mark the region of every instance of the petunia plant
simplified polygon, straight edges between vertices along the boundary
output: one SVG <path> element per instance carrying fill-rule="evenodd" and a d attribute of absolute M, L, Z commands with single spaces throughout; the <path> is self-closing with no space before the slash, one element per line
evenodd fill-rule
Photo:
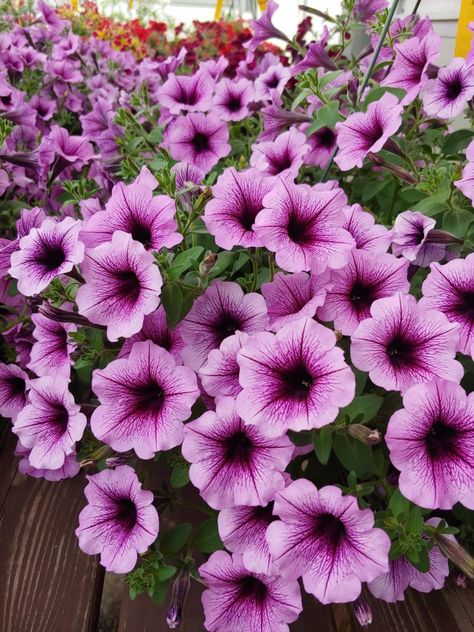
<path fill-rule="evenodd" d="M 157 602 L 169 602 L 167 626 L 180 627 L 190 582 L 200 582 L 206 629 L 210 632 L 287 632 L 302 610 L 302 590 L 324 604 L 350 602 L 361 625 L 371 621 L 368 597 L 392 602 L 402 600 L 408 588 L 424 592 L 442 588 L 451 571 L 460 585 L 474 575 L 474 209 L 474 51 L 440 66 L 440 40 L 428 18 L 415 14 L 399 19 L 385 0 L 344 0 L 341 16 L 332 17 L 311 8 L 294 37 L 274 27 L 275 1 L 251 24 L 247 43 L 195 64 L 188 63 L 192 48 L 141 58 L 85 33 L 41 0 L 38 16 L 12 17 L 0 37 L 0 272 L 1 329 L 0 412 L 16 436 L 20 473 L 56 481 L 85 473 L 88 479 L 77 531 L 78 545 L 111 572 L 125 573 L 132 598 L 145 591 Z M 321 33 L 312 28 L 312 17 L 326 20 Z M 277 38 L 281 48 L 264 48 L 269 38 Z"/>

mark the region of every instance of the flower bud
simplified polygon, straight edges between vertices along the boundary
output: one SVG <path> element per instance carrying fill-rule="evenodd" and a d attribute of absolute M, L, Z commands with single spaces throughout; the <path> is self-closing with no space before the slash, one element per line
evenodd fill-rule
<path fill-rule="evenodd" d="M 382 440 L 382 435 L 379 430 L 369 428 L 361 424 L 353 424 L 347 428 L 347 433 L 352 437 L 360 441 L 366 445 L 374 445 L 379 444 Z"/>
<path fill-rule="evenodd" d="M 474 578 L 474 559 L 455 539 L 439 533 L 435 533 L 435 540 L 441 550 L 444 554 L 449 559 L 468 577 L 472 579 Z"/>
<path fill-rule="evenodd" d="M 210 272 L 214 266 L 216 262 L 218 257 L 216 253 L 210 253 L 206 255 L 199 266 L 199 270 L 201 277 L 207 277 Z"/>
<path fill-rule="evenodd" d="M 360 626 L 365 627 L 372 623 L 372 612 L 369 604 L 363 596 L 359 596 L 352 604 L 352 610 L 355 617 Z"/>
<path fill-rule="evenodd" d="M 190 586 L 190 576 L 188 568 L 182 568 L 179 572 L 173 583 L 171 599 L 166 618 L 167 625 L 171 629 L 175 629 L 179 627 L 183 620 L 183 614 L 186 597 Z"/>
<path fill-rule="evenodd" d="M 465 589 L 468 587 L 468 579 L 466 575 L 461 571 L 459 569 L 455 569 L 453 573 L 453 580 L 456 586 L 460 588 Z"/>

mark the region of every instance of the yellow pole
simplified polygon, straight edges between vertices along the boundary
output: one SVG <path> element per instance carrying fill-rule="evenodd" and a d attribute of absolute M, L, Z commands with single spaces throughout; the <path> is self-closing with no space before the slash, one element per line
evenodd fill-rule
<path fill-rule="evenodd" d="M 258 0 L 258 3 L 260 11 L 263 12 L 266 10 L 266 0 Z"/>
<path fill-rule="evenodd" d="M 214 18 L 215 20 L 219 20 L 221 16 L 223 5 L 223 0 L 217 0 L 216 6 L 215 9 L 215 13 Z"/>
<path fill-rule="evenodd" d="M 79 0 L 71 0 L 71 5 L 73 10 L 77 12 L 78 12 L 79 8 Z"/>
<path fill-rule="evenodd" d="M 473 33 L 467 28 L 470 22 L 474 21 L 474 4 L 473 0 L 462 0 L 458 22 L 455 50 L 455 55 L 459 57 L 466 57 L 470 49 Z"/>

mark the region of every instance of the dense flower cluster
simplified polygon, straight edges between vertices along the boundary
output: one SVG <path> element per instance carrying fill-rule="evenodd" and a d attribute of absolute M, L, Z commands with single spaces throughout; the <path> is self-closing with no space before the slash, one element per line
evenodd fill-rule
<path fill-rule="evenodd" d="M 306 19 L 293 41 L 273 26 L 276 1 L 251 26 L 245 48 L 215 51 L 204 61 L 192 58 L 205 34 L 197 30 L 174 55 L 138 59 L 128 50 L 117 50 L 101 37 L 80 38 L 66 19 L 41 1 L 39 19 L 0 33 L 0 223 L 1 315 L 0 414 L 11 421 L 22 473 L 57 481 L 87 471 L 86 501 L 76 534 L 83 552 L 97 554 L 107 570 L 126 574 L 133 596 L 142 590 L 159 600 L 175 574 L 167 624 L 178 627 L 190 578 L 201 576 L 206 629 L 212 632 L 287 632 L 302 610 L 301 588 L 323 603 L 354 602 L 368 620 L 363 590 L 389 602 L 402 599 L 408 587 L 424 592 L 442 587 L 449 573 L 448 556 L 467 574 L 474 574 L 472 527 L 474 504 L 474 211 L 474 132 L 469 128 L 450 132 L 451 119 L 462 111 L 473 121 L 474 55 L 437 67 L 440 40 L 428 20 L 413 15 L 388 24 L 385 0 L 346 2 L 344 15 L 316 40 Z M 168 508 L 187 502 L 186 485 L 200 495 L 205 522 L 169 528 Z M 260 45 L 275 36 L 288 45 L 285 60 L 271 52 L 255 55 Z M 363 51 L 354 50 L 348 24 L 363 23 L 369 44 Z M 382 36 L 378 62 L 372 57 Z"/>

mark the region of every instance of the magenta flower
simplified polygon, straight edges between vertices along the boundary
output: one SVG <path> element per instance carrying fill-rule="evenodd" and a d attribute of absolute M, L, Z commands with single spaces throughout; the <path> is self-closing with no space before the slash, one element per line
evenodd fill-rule
<path fill-rule="evenodd" d="M 57 322 L 39 313 L 32 315 L 32 320 L 35 326 L 33 333 L 35 341 L 31 350 L 30 359 L 28 368 L 39 376 L 50 376 L 54 378 L 60 376 L 69 379 L 71 370 L 71 363 L 70 355 L 76 347 L 68 338 L 68 334 L 77 331 L 77 327 L 73 324 Z"/>
<path fill-rule="evenodd" d="M 199 370 L 199 376 L 206 393 L 213 397 L 222 396 L 231 396 L 235 397 L 242 390 L 239 381 L 239 372 L 240 368 L 237 359 L 237 353 L 248 340 L 249 336 L 245 333 L 238 331 L 233 335 L 225 338 L 218 349 L 214 349 L 209 352 L 207 360 Z"/>
<path fill-rule="evenodd" d="M 391 244 L 392 232 L 388 230 L 381 224 L 376 224 L 374 216 L 367 212 L 366 213 L 358 203 L 344 208 L 345 222 L 343 226 L 353 237 L 356 244 L 356 248 L 376 253 L 385 253 Z"/>
<path fill-rule="evenodd" d="M 400 470 L 399 487 L 403 495 L 420 506 L 435 509 L 451 509 L 455 503 L 460 502 L 470 509 L 474 509 L 474 392 L 467 397 L 461 385 L 444 380 L 436 379 L 424 384 L 419 384 L 411 388 L 404 394 L 403 401 L 404 408 L 394 413 L 390 419 L 385 437 L 390 453 L 390 460 Z"/>
<path fill-rule="evenodd" d="M 405 211 L 397 216 L 393 227 L 392 236 L 392 251 L 394 255 L 403 257 L 415 265 L 422 266 L 426 266 L 435 261 L 441 260 L 446 255 L 446 245 L 442 243 L 435 243 L 430 240 L 430 234 L 436 224 L 435 220 L 425 216 L 417 211 Z"/>
<path fill-rule="evenodd" d="M 278 518 L 272 514 L 273 502 L 267 505 L 251 507 L 245 506 L 237 506 L 225 508 L 219 512 L 218 521 L 219 534 L 226 548 L 233 553 L 242 553 L 242 562 L 246 569 L 250 571 L 272 575 L 278 574 L 272 562 L 266 538 L 266 532 L 269 525 Z"/>
<path fill-rule="evenodd" d="M 276 261 L 279 267 L 288 272 L 297 272 L 323 269 L 327 267 L 340 268 L 346 263 L 354 242 L 351 236 L 341 227 L 344 221 L 342 209 L 344 202 L 337 189 L 321 191 L 312 190 L 305 185 L 297 185 L 278 178 L 273 185 L 273 190 L 264 197 L 264 208 L 257 216 L 254 227 L 255 233 L 267 249 L 276 253 Z"/>
<path fill-rule="evenodd" d="M 305 590 L 313 595 L 324 604 L 351 602 L 360 595 L 362 582 L 369 581 L 388 571 L 388 554 L 390 547 L 390 539 L 384 531 L 374 527 L 374 515 L 370 509 L 359 510 L 355 497 L 342 495 L 341 489 L 329 485 L 318 490 L 309 480 L 299 479 L 277 494 L 273 512 L 281 518 L 269 525 L 266 536 L 273 562 L 277 564 L 279 575 L 291 581 L 302 577 Z"/>
<path fill-rule="evenodd" d="M 327 166 L 336 146 L 337 133 L 334 129 L 327 127 L 322 127 L 308 137 L 306 142 L 309 147 L 309 151 L 304 155 L 304 164 L 309 165 L 317 166 L 323 169 Z M 305 124 L 301 126 L 301 130 L 305 132 L 310 125 Z"/>
<path fill-rule="evenodd" d="M 282 133 L 275 141 L 261 142 L 254 145 L 250 160 L 250 164 L 264 174 L 271 176 L 280 176 L 283 178 L 295 179 L 298 174 L 298 172 L 304 161 L 304 157 L 310 147 L 306 143 L 306 136 L 293 127 L 289 131 Z"/>
<path fill-rule="evenodd" d="M 292 457 L 293 445 L 286 436 L 270 439 L 262 435 L 258 429 L 245 425 L 235 409 L 235 400 L 230 397 L 220 397 L 216 402 L 216 411 L 208 411 L 199 418 L 185 425 L 182 453 L 186 460 L 191 463 L 189 474 L 191 481 L 199 490 L 202 497 L 210 506 L 216 509 L 237 505 L 266 505 L 285 484 L 284 471 Z"/>
<path fill-rule="evenodd" d="M 406 93 L 401 102 L 404 105 L 411 103 L 417 96 L 429 78 L 427 72 L 430 64 L 433 64 L 439 53 L 441 44 L 441 38 L 431 28 L 427 35 L 421 38 L 417 37 L 413 37 L 395 45 L 396 56 L 394 62 L 388 75 L 382 83 L 382 85 L 403 89 Z"/>
<path fill-rule="evenodd" d="M 254 89 L 252 83 L 248 80 L 244 78 L 237 81 L 225 78 L 220 81 L 216 86 L 212 107 L 212 111 L 223 121 L 239 121 L 250 116 L 249 104 L 254 100 Z"/>
<path fill-rule="evenodd" d="M 9 270 L 10 275 L 18 280 L 18 289 L 24 296 L 30 296 L 41 293 L 56 276 L 70 272 L 78 264 L 82 262 L 84 255 L 84 244 L 78 240 L 80 223 L 72 218 L 66 217 L 61 223 L 46 218 L 39 228 L 33 227 L 28 234 L 21 238 L 18 251 L 11 254 L 11 266 Z"/>
<path fill-rule="evenodd" d="M 55 482 L 76 476 L 79 472 L 81 468 L 79 463 L 76 459 L 76 453 L 74 452 L 65 457 L 64 463 L 61 467 L 56 469 L 36 468 L 31 465 L 28 459 L 31 450 L 22 445 L 19 439 L 15 449 L 15 455 L 19 457 L 18 470 L 22 475 L 29 476 L 40 479 L 44 479 L 51 482 Z"/>
<path fill-rule="evenodd" d="M 271 65 L 264 71 L 259 74 L 254 83 L 255 93 L 255 101 L 266 101 L 273 100 L 275 95 L 281 95 L 286 85 L 291 78 L 292 74 L 289 68 L 280 63 L 276 63 Z"/>
<path fill-rule="evenodd" d="M 466 157 L 469 162 L 464 167 L 461 180 L 455 181 L 454 184 L 460 191 L 474 203 L 474 141 L 472 141 L 466 149 Z"/>
<path fill-rule="evenodd" d="M 68 131 L 64 128 L 55 125 L 47 137 L 44 137 L 39 148 L 39 163 L 41 166 L 48 167 L 54 163 L 53 174 L 56 176 L 67 167 L 73 167 L 74 170 L 78 171 L 94 157 L 94 152 L 93 147 L 87 139 L 81 136 L 70 136 Z"/>
<path fill-rule="evenodd" d="M 6 275 L 11 265 L 11 255 L 15 252 L 19 250 L 19 242 L 24 236 L 28 235 L 32 228 L 39 228 L 46 216 L 45 211 L 41 208 L 35 207 L 31 209 L 23 209 L 16 223 L 17 233 L 17 238 L 4 244 L 0 249 L 0 278 Z"/>
<path fill-rule="evenodd" d="M 260 44 L 269 39 L 274 38 L 280 39 L 284 41 L 289 41 L 287 36 L 273 25 L 272 20 L 274 14 L 277 10 L 279 6 L 275 0 L 269 0 L 266 7 L 266 10 L 260 18 L 251 21 L 251 27 L 253 31 L 253 37 L 242 45 L 248 50 L 247 57 L 248 61 L 253 61 L 254 53 Z"/>
<path fill-rule="evenodd" d="M 458 382 L 462 379 L 463 373 L 462 365 L 454 359 L 459 337 L 459 325 L 450 323 L 444 314 L 436 310 L 424 309 L 418 304 L 413 296 L 398 293 L 392 297 L 379 299 L 373 303 L 370 311 L 371 317 L 361 322 L 352 337 L 351 352 L 352 361 L 358 369 L 369 372 L 370 379 L 377 385 L 389 390 L 405 391 L 412 386 L 439 377 Z"/>
<path fill-rule="evenodd" d="M 27 394 L 27 390 L 29 382 L 27 374 L 18 365 L 0 363 L 0 417 L 11 418 L 14 422 L 18 414 L 26 405 L 28 401 Z"/>
<path fill-rule="evenodd" d="M 153 505 L 153 493 L 142 489 L 135 471 L 127 465 L 121 465 L 114 470 L 109 469 L 87 477 L 89 481 L 84 491 L 88 503 L 79 516 L 79 527 L 75 530 L 81 550 L 90 555 L 100 554 L 100 563 L 110 572 L 125 573 L 133 569 L 137 561 L 138 554 L 144 553 L 157 537 L 159 526 L 158 514 Z"/>
<path fill-rule="evenodd" d="M 157 310 L 144 317 L 143 327 L 138 333 L 125 340 L 118 355 L 118 358 L 128 357 L 133 346 L 137 342 L 150 341 L 169 352 L 174 358 L 177 364 L 182 364 L 181 354 L 184 344 L 180 332 L 179 326 L 171 330 L 168 326 L 166 314 L 164 307 L 160 305 Z"/>
<path fill-rule="evenodd" d="M 237 411 L 247 424 L 255 425 L 265 436 L 274 437 L 282 435 L 289 429 L 297 431 L 319 428 L 334 421 L 341 407 L 348 405 L 354 397 L 355 381 L 353 373 L 345 362 L 342 350 L 335 347 L 336 339 L 333 332 L 312 320 L 304 318 L 285 326 L 275 334 L 265 332 L 253 335 L 237 356 L 240 367 L 240 383 L 243 389 L 236 399 Z"/>
<path fill-rule="evenodd" d="M 245 247 L 258 247 L 263 246 L 253 230 L 253 225 L 256 217 L 263 208 L 263 197 L 273 189 L 271 182 L 254 169 L 238 172 L 232 167 L 225 170 L 212 188 L 213 198 L 207 203 L 203 219 L 209 231 L 215 238 L 217 245 L 227 250 L 231 250 L 233 246 L 238 245 Z"/>
<path fill-rule="evenodd" d="M 194 372 L 187 367 L 177 366 L 171 354 L 149 341 L 134 343 L 127 358 L 118 359 L 109 363 L 105 369 L 93 371 L 92 387 L 100 402 L 100 406 L 93 413 L 91 419 L 91 428 L 95 436 L 120 453 L 133 449 L 140 458 L 145 459 L 153 458 L 156 452 L 173 448 L 182 442 L 183 434 L 183 422 L 190 417 L 192 406 L 200 395 Z"/>
<path fill-rule="evenodd" d="M 387 0 L 356 0 L 354 7 L 354 14 L 359 21 L 367 23 L 374 20 L 377 13 L 385 9 L 388 4 Z"/>
<path fill-rule="evenodd" d="M 330 286 L 323 306 L 318 309 L 318 317 L 324 321 L 334 321 L 334 327 L 339 330 L 345 335 L 352 335 L 361 321 L 370 317 L 370 307 L 375 300 L 386 297 L 391 297 L 395 292 L 409 293 L 410 286 L 407 276 L 409 262 L 386 253 L 375 253 L 354 249 L 346 266 L 339 270 L 331 271 Z"/>
<path fill-rule="evenodd" d="M 191 310 L 181 324 L 181 334 L 186 346 L 183 351 L 184 362 L 189 366 L 197 370 L 206 360 L 210 351 L 218 348 L 224 339 L 240 331 L 250 334 L 264 329 L 267 324 L 267 316 L 265 302 L 262 296 L 256 293 L 245 293 L 237 283 L 229 282 L 214 281 L 209 287 L 204 294 L 196 299 Z"/>
<path fill-rule="evenodd" d="M 107 326 L 107 335 L 110 341 L 116 341 L 120 336 L 129 337 L 137 333 L 142 329 L 144 317 L 157 309 L 162 282 L 159 270 L 155 264 L 152 254 L 147 252 L 142 244 L 133 240 L 130 234 L 117 230 L 112 237 L 112 241 L 86 251 L 82 271 L 86 283 L 79 288 L 76 299 L 80 314 L 86 316 L 91 322 Z"/>
<path fill-rule="evenodd" d="M 227 124 L 218 117 L 212 114 L 206 115 L 202 113 L 192 113 L 185 116 L 177 117 L 168 127 L 165 134 L 166 144 L 172 157 L 178 161 L 183 160 L 203 170 L 206 174 L 217 164 L 219 160 L 230 153 L 231 147 L 228 142 L 229 134 Z"/>
<path fill-rule="evenodd" d="M 268 330 L 277 331 L 286 325 L 306 317 L 311 318 L 315 316 L 317 308 L 324 304 L 330 276 L 327 270 L 320 273 L 308 274 L 304 272 L 286 275 L 280 272 L 276 274 L 272 282 L 262 284 L 261 291 L 266 301 L 269 319 Z"/>
<path fill-rule="evenodd" d="M 366 112 L 359 112 L 352 114 L 343 122 L 336 123 L 338 153 L 334 160 L 342 171 L 346 171 L 356 167 L 362 167 L 364 160 L 368 153 L 376 153 L 380 151 L 391 136 L 396 133 L 400 126 L 402 121 L 403 106 L 398 103 L 397 97 L 389 93 L 385 93 L 379 100 L 369 104 Z"/>
<path fill-rule="evenodd" d="M 176 115 L 186 112 L 204 112 L 210 109 L 213 95 L 215 82 L 208 72 L 200 70 L 191 75 L 176 75 L 173 73 L 169 75 L 166 81 L 158 91 L 158 98 L 161 106 L 168 109 L 171 114 Z"/>
<path fill-rule="evenodd" d="M 128 233 L 148 250 L 158 250 L 163 247 L 171 248 L 182 241 L 182 235 L 177 232 L 177 223 L 175 219 L 176 207 L 173 199 L 165 195 L 154 196 L 151 188 L 142 183 L 136 182 L 128 186 L 121 183 L 115 185 L 104 211 L 97 212 L 90 217 L 81 231 L 81 238 L 89 248 L 111 241 L 113 233 L 118 230 Z"/>
<path fill-rule="evenodd" d="M 294 65 L 291 68 L 292 75 L 295 76 L 299 74 L 315 68 L 322 68 L 333 71 L 337 70 L 337 66 L 328 54 L 327 45 L 330 38 L 330 32 L 326 25 L 324 25 L 322 35 L 318 41 L 310 43 L 307 48 L 307 52 L 304 58 Z"/>
<path fill-rule="evenodd" d="M 440 69 L 436 78 L 429 81 L 425 86 L 423 98 L 423 106 L 427 114 L 441 118 L 453 118 L 460 114 L 474 95 L 474 66 L 468 63 L 462 58 L 456 58 L 451 61 L 449 65 Z"/>
<path fill-rule="evenodd" d="M 201 595 L 205 614 L 205 628 L 210 632 L 240 631 L 251 632 L 289 632 L 288 623 L 296 621 L 302 609 L 300 589 L 296 581 L 286 581 L 281 578 L 248 571 L 243 564 L 242 556 L 238 554 L 231 556 L 226 551 L 216 551 L 210 557 L 207 562 L 199 567 L 200 574 L 209 588 Z"/>
<path fill-rule="evenodd" d="M 75 445 L 82 437 L 87 421 L 85 415 L 80 412 L 80 406 L 76 405 L 73 397 L 68 388 L 68 380 L 60 375 L 53 378 L 48 376 L 35 379 L 30 381 L 28 394 L 29 404 L 20 411 L 13 425 L 13 430 L 20 440 L 23 446 L 31 450 L 28 458 L 31 465 L 36 468 L 55 469 L 62 467 L 67 456 L 72 454 L 75 450 Z"/>

